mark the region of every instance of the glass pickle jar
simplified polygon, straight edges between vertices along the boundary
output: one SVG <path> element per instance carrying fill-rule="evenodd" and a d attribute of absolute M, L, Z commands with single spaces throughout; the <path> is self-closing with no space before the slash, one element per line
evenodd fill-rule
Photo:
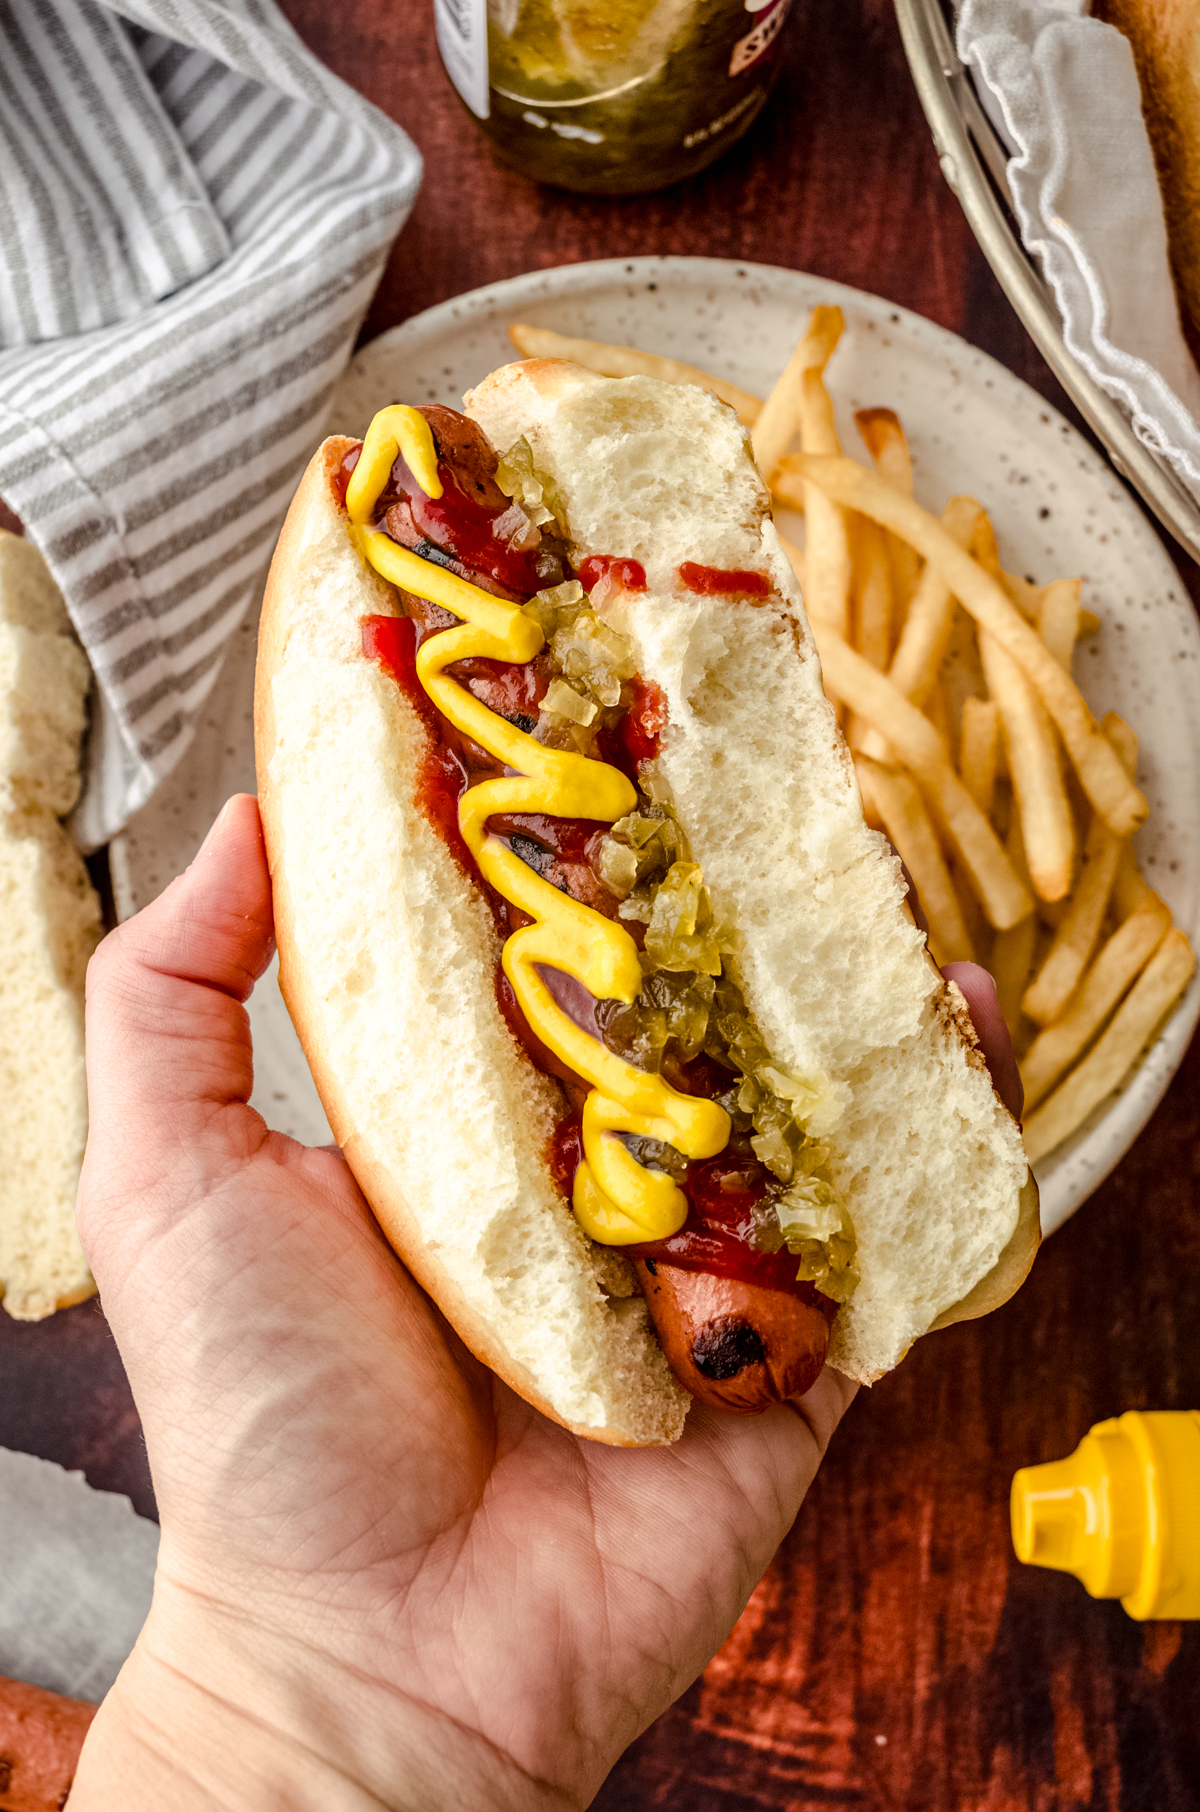
<path fill-rule="evenodd" d="M 509 163 L 535 180 L 586 193 L 628 194 L 661 188 L 705 168 L 734 144 L 761 112 L 777 72 L 780 35 L 792 0 L 467 0 L 433 0 L 442 61 L 461 97 Z"/>

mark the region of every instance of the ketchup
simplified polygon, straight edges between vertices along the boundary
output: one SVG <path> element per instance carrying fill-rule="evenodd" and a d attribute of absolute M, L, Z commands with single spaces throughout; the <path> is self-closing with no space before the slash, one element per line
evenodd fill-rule
<path fill-rule="evenodd" d="M 797 1278 L 797 1257 L 785 1248 L 770 1253 L 756 1242 L 757 1217 L 755 1213 L 774 1187 L 774 1180 L 750 1149 L 748 1139 L 735 1136 L 724 1152 L 709 1160 L 689 1162 L 680 1186 L 689 1203 L 688 1217 L 682 1229 L 665 1240 L 626 1245 L 620 1248 L 628 1258 L 647 1263 L 652 1272 L 658 1264 L 736 1279 L 764 1288 L 788 1293 L 820 1307 L 830 1325 L 837 1313 L 837 1304 L 822 1295 L 810 1281 Z M 554 1181 L 565 1198 L 570 1201 L 576 1171 L 583 1160 L 581 1121 L 575 1112 L 559 1123 L 549 1143 L 548 1160 Z"/>
<path fill-rule="evenodd" d="M 499 773 L 499 765 L 477 744 L 468 745 L 478 756 L 478 763 L 469 763 L 461 746 L 466 743 L 439 713 L 422 686 L 416 672 L 416 653 L 428 630 L 414 617 L 368 616 L 361 623 L 362 649 L 394 680 L 423 721 L 429 734 L 417 778 L 416 803 L 426 818 L 440 834 L 461 869 L 472 879 L 481 880 L 458 826 L 458 801 L 477 773 L 486 768 Z"/>
<path fill-rule="evenodd" d="M 686 588 L 700 595 L 723 595 L 738 594 L 764 596 L 769 594 L 771 587 L 768 577 L 760 572 L 748 570 L 725 570 L 684 561 L 678 569 L 681 580 Z"/>
<path fill-rule="evenodd" d="M 770 1253 L 755 1243 L 756 1209 L 767 1198 L 773 1179 L 748 1148 L 749 1141 L 736 1138 L 714 1159 L 690 1163 L 680 1185 L 690 1205 L 685 1226 L 667 1239 L 624 1248 L 629 1257 L 738 1279 L 770 1289 L 781 1290 L 824 1302 L 812 1284 L 797 1279 L 797 1258 L 785 1248 Z M 830 1322 L 837 1306 L 830 1302 Z"/>
<path fill-rule="evenodd" d="M 548 1153 L 549 1166 L 555 1183 L 564 1197 L 570 1201 L 576 1171 L 583 1159 L 582 1130 L 579 1115 L 573 1114 L 559 1122 L 549 1142 Z"/>
<path fill-rule="evenodd" d="M 363 653 L 380 664 L 384 670 L 413 700 L 424 719 L 429 722 L 440 717 L 417 677 L 415 663 L 416 653 L 422 639 L 418 620 L 407 616 L 370 615 L 361 620 L 361 638 Z M 423 704 L 417 704 L 418 695 Z"/>
<path fill-rule="evenodd" d="M 333 488 L 339 505 L 344 509 L 346 505 L 346 494 L 350 479 L 359 461 L 362 451 L 362 442 L 355 442 L 344 455 L 333 478 Z"/>
<path fill-rule="evenodd" d="M 609 580 L 629 592 L 643 592 L 648 588 L 644 569 L 640 562 L 632 559 L 601 555 L 586 557 L 578 566 L 578 577 L 585 591 L 590 594 L 603 580 Z"/>

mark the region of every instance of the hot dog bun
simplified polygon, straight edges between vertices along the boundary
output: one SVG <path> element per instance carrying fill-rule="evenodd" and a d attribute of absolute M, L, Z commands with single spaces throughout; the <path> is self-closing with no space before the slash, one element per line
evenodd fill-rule
<path fill-rule="evenodd" d="M 1192 355 L 1200 364 L 1200 5 L 1197 0 L 1096 0 L 1094 16 L 1117 28 L 1130 42 L 1140 87 L 1143 114 L 1156 164 L 1168 236 L 1170 259 L 1180 306 L 1182 327 Z"/>
<path fill-rule="evenodd" d="M 670 724 L 659 765 L 719 913 L 739 929 L 742 990 L 774 1057 L 800 1074 L 824 1073 L 841 1104 L 830 1169 L 857 1227 L 860 1287 L 838 1314 L 829 1358 L 845 1374 L 867 1382 L 891 1368 L 915 1338 L 995 1273 L 1009 1294 L 1028 1268 L 1038 1241 L 1019 1129 L 994 1094 L 960 994 L 935 972 L 907 910 L 898 860 L 867 826 L 790 568 L 781 553 L 741 424 L 708 393 L 641 378 L 607 380 L 557 361 L 531 361 L 495 372 L 465 403 L 499 451 L 524 434 L 563 501 L 577 555 L 616 553 L 644 564 L 649 589 L 617 605 L 619 628 L 635 642 L 640 673 L 667 693 Z M 389 1239 L 473 1350 L 529 1400 L 579 1433 L 618 1444 L 671 1441 L 689 1402 L 667 1368 L 620 1252 L 591 1245 L 552 1182 L 543 1151 L 562 1107 L 558 1086 L 535 1071 L 499 1016 L 493 986 L 500 945 L 484 901 L 412 801 L 425 730 L 404 696 L 361 651 L 360 619 L 396 611 L 396 595 L 357 556 L 332 484 L 347 443 L 334 438 L 312 460 L 280 539 L 263 607 L 256 714 L 260 799 L 274 883 L 282 985 L 336 1135 Z M 681 562 L 767 572 L 774 590 L 762 603 L 736 604 L 683 591 L 676 573 Z"/>
<path fill-rule="evenodd" d="M 84 979 L 87 963 L 102 934 L 101 907 L 81 857 L 62 821 L 79 794 L 81 742 L 86 723 L 89 665 L 73 635 L 65 604 L 40 553 L 32 543 L 0 529 L 0 919 L 5 929 L 0 969 L 0 1296 L 13 1318 L 35 1320 L 85 1298 L 95 1290 L 75 1226 L 75 1200 L 87 1133 L 87 1103 L 83 1029 Z"/>

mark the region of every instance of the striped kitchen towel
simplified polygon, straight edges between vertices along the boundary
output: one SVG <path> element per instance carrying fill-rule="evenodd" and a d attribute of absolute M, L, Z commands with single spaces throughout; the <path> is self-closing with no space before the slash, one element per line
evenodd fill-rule
<path fill-rule="evenodd" d="M 106 841 L 142 803 L 184 753 L 196 715 L 217 680 L 224 650 L 259 585 L 292 489 L 321 432 L 332 388 L 347 360 L 391 243 L 416 197 L 421 161 L 407 135 L 317 62 L 269 0 L 0 0 L 0 493 L 46 555 L 98 679 L 86 788 L 73 824 L 85 849 Z"/>

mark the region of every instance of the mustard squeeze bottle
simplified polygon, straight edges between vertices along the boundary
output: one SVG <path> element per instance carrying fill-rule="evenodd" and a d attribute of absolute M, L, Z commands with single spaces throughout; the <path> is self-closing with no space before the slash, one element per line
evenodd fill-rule
<path fill-rule="evenodd" d="M 1119 1597 L 1127 1613 L 1135 1619 L 1200 1619 L 1200 1411 L 1132 1411 L 1095 1425 L 1067 1459 L 1018 1470 L 1012 1483 L 1011 1512 L 1014 1548 L 1020 1561 L 1074 1573 L 1094 1598 Z"/>

